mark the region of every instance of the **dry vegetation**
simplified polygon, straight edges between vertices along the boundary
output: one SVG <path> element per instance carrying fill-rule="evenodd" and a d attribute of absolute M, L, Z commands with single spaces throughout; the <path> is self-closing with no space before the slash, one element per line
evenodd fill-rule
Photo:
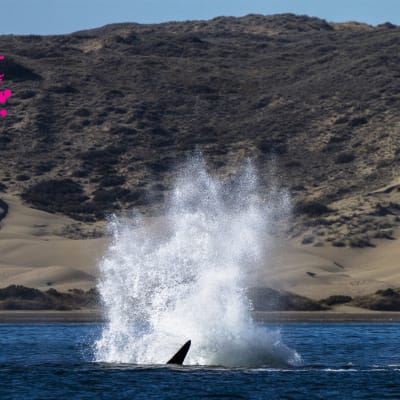
<path fill-rule="evenodd" d="M 269 183 L 271 159 L 275 160 L 280 183 L 290 190 L 294 204 L 294 220 L 287 235 L 308 246 L 374 246 L 377 238 L 394 239 L 393 230 L 400 225 L 400 184 L 394 184 L 400 164 L 400 74 L 400 29 L 390 24 L 374 27 L 363 24 L 331 24 L 319 19 L 286 14 L 275 16 L 250 15 L 242 18 L 216 18 L 212 20 L 154 25 L 116 24 L 68 35 L 50 36 L 0 36 L 0 47 L 6 56 L 2 67 L 7 85 L 15 93 L 8 103 L 9 114 L 4 131 L 0 132 L 0 189 L 18 194 L 35 207 L 69 215 L 80 221 L 95 222 L 104 219 L 108 213 L 136 207 L 147 213 L 158 213 L 173 182 L 176 166 L 198 146 L 204 153 L 211 167 L 227 179 L 240 159 L 248 156 L 255 160 L 266 193 Z"/>
<path fill-rule="evenodd" d="M 372 310 L 385 311 L 400 311 L 400 289 L 395 289 L 389 288 L 384 290 L 378 290 L 376 293 L 368 295 L 356 297 L 350 304 L 355 306 L 364 308 Z"/>
<path fill-rule="evenodd" d="M 249 294 L 253 307 L 255 311 L 315 311 L 328 310 L 327 306 L 311 299 L 295 294 L 283 291 L 279 291 L 269 288 L 259 287 L 250 289 Z"/>
<path fill-rule="evenodd" d="M 64 311 L 84 309 L 93 309 L 99 307 L 99 295 L 95 288 L 85 291 L 78 289 L 71 289 L 66 293 L 62 293 L 52 288 L 44 292 L 33 288 L 29 288 L 19 285 L 12 285 L 0 290 L 0 310 L 55 310 Z"/>
<path fill-rule="evenodd" d="M 373 294 L 360 296 L 353 299 L 349 296 L 338 295 L 317 301 L 293 293 L 262 287 L 250 288 L 248 294 L 254 311 L 323 311 L 342 304 L 373 310 L 384 311 L 400 311 L 400 289 L 390 289 L 380 290 Z M 51 310 L 66 311 L 86 309 L 94 310 L 99 308 L 101 302 L 99 294 L 95 288 L 85 291 L 78 289 L 70 289 L 67 293 L 59 292 L 53 288 L 43 291 L 18 285 L 12 285 L 0 290 L 0 310 Z"/>

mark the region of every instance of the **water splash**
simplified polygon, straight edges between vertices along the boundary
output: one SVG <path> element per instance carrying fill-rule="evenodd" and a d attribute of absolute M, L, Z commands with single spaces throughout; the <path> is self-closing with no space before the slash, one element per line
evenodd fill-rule
<path fill-rule="evenodd" d="M 100 265 L 101 279 L 98 286 L 103 300 L 108 322 L 95 346 L 96 361 L 147 364 L 164 364 L 186 340 L 191 339 L 193 344 L 185 363 L 196 365 L 255 366 L 300 363 L 300 356 L 282 343 L 279 332 L 270 330 L 255 323 L 251 317 L 251 304 L 246 295 L 245 281 L 252 269 L 262 264 L 265 246 L 265 240 L 269 222 L 278 210 L 289 206 L 287 195 L 274 196 L 275 200 L 262 203 L 259 196 L 256 174 L 250 163 L 246 165 L 241 176 L 236 182 L 228 184 L 209 175 L 204 161 L 199 155 L 184 166 L 175 186 L 163 225 L 149 227 L 140 215 L 124 220 L 114 218 L 110 225 L 113 241 Z"/>

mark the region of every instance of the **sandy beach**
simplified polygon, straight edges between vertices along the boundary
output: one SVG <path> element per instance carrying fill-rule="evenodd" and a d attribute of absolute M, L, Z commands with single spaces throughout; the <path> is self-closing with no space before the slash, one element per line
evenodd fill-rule
<path fill-rule="evenodd" d="M 400 323 L 400 312 L 382 312 L 359 310 L 346 312 L 346 310 L 338 311 L 335 310 L 326 312 L 314 311 L 316 312 L 289 312 L 253 312 L 253 319 L 258 322 L 267 323 Z M 80 311 L 0 311 L 0 323 L 4 324 L 17 323 L 105 323 L 106 319 L 101 312 L 94 310 L 82 310 Z"/>
<path fill-rule="evenodd" d="M 15 323 L 93 323 L 104 322 L 104 319 L 99 311 L 85 311 L 0 311 L 0 323 L 8 324 Z"/>

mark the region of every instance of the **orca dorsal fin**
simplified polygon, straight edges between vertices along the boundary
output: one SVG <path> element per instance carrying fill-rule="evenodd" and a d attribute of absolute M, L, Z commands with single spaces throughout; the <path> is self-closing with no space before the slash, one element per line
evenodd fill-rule
<path fill-rule="evenodd" d="M 190 340 L 186 342 L 178 351 L 167 363 L 168 364 L 182 365 L 187 354 L 190 348 L 191 344 L 191 340 Z"/>

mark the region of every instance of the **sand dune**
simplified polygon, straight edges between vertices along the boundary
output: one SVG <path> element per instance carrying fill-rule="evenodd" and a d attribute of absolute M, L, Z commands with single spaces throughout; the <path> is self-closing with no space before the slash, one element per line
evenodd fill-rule
<path fill-rule="evenodd" d="M 16 197 L 3 194 L 2 198 L 8 203 L 10 207 L 8 216 L 1 222 L 0 237 L 0 286 L 4 287 L 11 284 L 20 284 L 41 289 L 52 287 L 61 290 L 76 288 L 88 289 L 95 285 L 97 273 L 97 262 L 103 253 L 106 239 L 89 239 L 75 240 L 62 237 L 62 232 L 65 227 L 74 223 L 72 219 L 63 216 L 55 215 L 27 207 L 20 202 Z"/>
<path fill-rule="evenodd" d="M 381 240 L 376 242 L 376 247 L 359 249 L 347 248 L 339 248 L 331 246 L 317 247 L 307 247 L 292 243 L 287 243 L 283 245 L 274 246 L 264 268 L 259 274 L 257 283 L 267 286 L 288 290 L 315 299 L 320 299 L 336 294 L 344 294 L 353 296 L 372 293 L 379 289 L 400 286 L 400 270 L 399 266 L 400 250 L 397 240 Z"/>
<path fill-rule="evenodd" d="M 9 195 L 1 196 L 10 206 L 8 216 L 1 222 L 0 237 L 0 288 L 12 284 L 20 284 L 41 289 L 52 287 L 63 291 L 73 288 L 89 289 L 95 285 L 98 274 L 97 265 L 105 250 L 107 243 L 107 238 L 89 239 L 70 239 L 63 237 L 62 232 L 75 221 L 67 217 L 48 213 L 27 207 L 16 197 Z M 256 275 L 252 285 L 263 286 L 288 290 L 315 299 L 320 299 L 335 294 L 358 295 L 370 293 L 383 288 L 400 286 L 400 270 L 399 266 L 400 248 L 397 241 L 383 240 L 376 242 L 377 246 L 373 248 L 356 249 L 327 246 L 321 247 L 303 246 L 295 242 L 273 244 L 265 256 L 265 265 Z"/>

